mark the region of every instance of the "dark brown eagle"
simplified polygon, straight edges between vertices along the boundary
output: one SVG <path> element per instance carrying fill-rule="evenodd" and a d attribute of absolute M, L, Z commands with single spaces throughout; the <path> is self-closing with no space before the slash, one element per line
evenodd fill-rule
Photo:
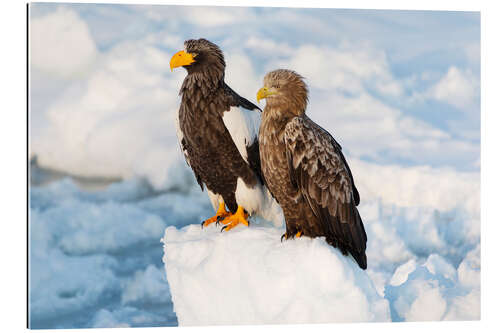
<path fill-rule="evenodd" d="M 342 153 L 341 147 L 329 133 L 310 119 L 305 113 L 308 100 L 308 91 L 302 77 L 294 71 L 279 69 L 266 74 L 263 87 L 257 92 L 257 100 L 266 98 L 266 105 L 262 117 L 259 133 L 261 163 L 264 179 L 270 191 L 282 207 L 286 223 L 286 233 L 282 236 L 286 238 L 303 235 L 311 237 L 324 236 L 329 244 L 340 249 L 345 256 L 349 252 L 363 270 L 367 268 L 366 248 L 367 236 L 357 206 L 360 200 L 350 169 Z"/>
<path fill-rule="evenodd" d="M 248 215 L 257 214 L 272 221 L 277 218 L 265 213 L 271 212 L 274 201 L 263 184 L 261 173 L 258 139 L 258 132 L 261 110 L 255 105 L 235 92 L 224 82 L 225 72 L 225 62 L 223 54 L 219 47 L 206 39 L 191 40 L 184 42 L 185 49 L 176 53 L 170 61 L 171 69 L 182 66 L 188 71 L 180 90 L 182 101 L 178 112 L 177 125 L 178 138 L 187 163 L 191 167 L 202 190 L 206 187 L 213 206 L 217 210 L 214 216 L 202 222 L 202 227 L 218 221 L 226 225 L 221 229 L 227 231 L 240 223 L 248 225 Z"/>

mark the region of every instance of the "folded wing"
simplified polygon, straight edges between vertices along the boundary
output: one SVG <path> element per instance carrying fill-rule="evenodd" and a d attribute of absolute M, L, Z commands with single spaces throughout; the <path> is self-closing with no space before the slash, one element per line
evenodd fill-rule
<path fill-rule="evenodd" d="M 363 224 L 356 206 L 359 202 L 359 194 L 354 184 L 351 172 L 342 153 L 340 145 L 336 142 L 330 134 L 303 114 L 302 116 L 293 118 L 286 126 L 285 133 L 286 150 L 291 182 L 299 191 L 318 219 L 327 241 L 334 246 L 339 248 L 344 254 L 350 253 L 362 268 L 366 269 L 366 243 L 367 239 Z"/>
<path fill-rule="evenodd" d="M 240 96 L 232 90 L 229 86 L 225 85 L 226 94 L 229 98 L 230 110 L 223 113 L 223 121 L 225 126 L 229 132 L 240 154 L 243 158 L 250 166 L 258 176 L 262 183 L 262 174 L 261 170 L 258 140 L 258 134 L 260 123 L 260 109 L 255 105 L 246 99 Z"/>

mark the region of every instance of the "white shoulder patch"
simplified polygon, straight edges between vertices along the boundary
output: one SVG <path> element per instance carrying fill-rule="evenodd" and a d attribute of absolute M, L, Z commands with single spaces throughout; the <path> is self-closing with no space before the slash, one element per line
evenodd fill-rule
<path fill-rule="evenodd" d="M 239 151 L 244 160 L 248 162 L 247 149 L 247 145 L 251 145 L 257 138 L 260 124 L 260 115 L 258 111 L 249 110 L 239 107 L 231 107 L 230 110 L 223 113 L 223 121 Z"/>

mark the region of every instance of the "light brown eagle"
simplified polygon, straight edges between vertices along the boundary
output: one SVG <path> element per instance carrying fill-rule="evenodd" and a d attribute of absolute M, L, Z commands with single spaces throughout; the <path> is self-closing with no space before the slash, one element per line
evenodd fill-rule
<path fill-rule="evenodd" d="M 255 213 L 268 220 L 279 220 L 279 214 L 273 214 L 277 205 L 263 184 L 259 157 L 258 132 L 261 110 L 255 105 L 232 90 L 225 82 L 225 61 L 221 49 L 215 44 L 205 39 L 191 39 L 184 42 L 185 49 L 174 54 L 170 62 L 170 68 L 185 67 L 187 74 L 179 91 L 182 99 L 177 118 L 177 135 L 187 163 L 191 168 L 202 190 L 206 188 L 216 212 L 214 216 L 203 221 L 202 227 L 217 221 L 226 225 L 221 229 L 227 231 L 241 223 L 248 226 L 248 216 Z"/>
<path fill-rule="evenodd" d="M 286 223 L 286 232 L 282 237 L 288 238 L 302 235 L 312 237 L 324 236 L 329 244 L 339 249 L 346 256 L 349 252 L 363 270 L 367 268 L 366 248 L 367 236 L 357 206 L 360 200 L 350 169 L 341 151 L 341 147 L 329 133 L 310 119 L 305 113 L 308 100 L 308 91 L 302 76 L 291 70 L 278 69 L 265 75 L 263 87 L 257 92 L 257 101 L 266 98 L 266 106 L 263 113 L 259 131 L 259 139 L 262 173 L 269 190 L 282 207 Z"/>

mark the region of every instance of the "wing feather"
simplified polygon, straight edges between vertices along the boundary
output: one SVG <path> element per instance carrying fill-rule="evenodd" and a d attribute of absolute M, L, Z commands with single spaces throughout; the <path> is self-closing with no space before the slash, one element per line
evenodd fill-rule
<path fill-rule="evenodd" d="M 255 105 L 246 99 L 240 96 L 235 92 L 226 84 L 224 86 L 226 96 L 229 100 L 230 110 L 223 112 L 223 121 L 235 144 L 240 154 L 243 158 L 255 172 L 263 184 L 263 178 L 261 168 L 258 139 L 258 135 L 260 124 L 260 109 Z"/>
<path fill-rule="evenodd" d="M 327 241 L 338 248 L 345 254 L 350 253 L 362 268 L 366 268 L 366 244 L 367 238 L 361 218 L 356 207 L 359 203 L 359 193 L 355 187 L 351 172 L 343 155 L 340 146 L 330 134 L 304 115 L 293 119 L 286 125 L 285 134 L 286 153 L 291 182 L 301 193 L 322 225 Z"/>

